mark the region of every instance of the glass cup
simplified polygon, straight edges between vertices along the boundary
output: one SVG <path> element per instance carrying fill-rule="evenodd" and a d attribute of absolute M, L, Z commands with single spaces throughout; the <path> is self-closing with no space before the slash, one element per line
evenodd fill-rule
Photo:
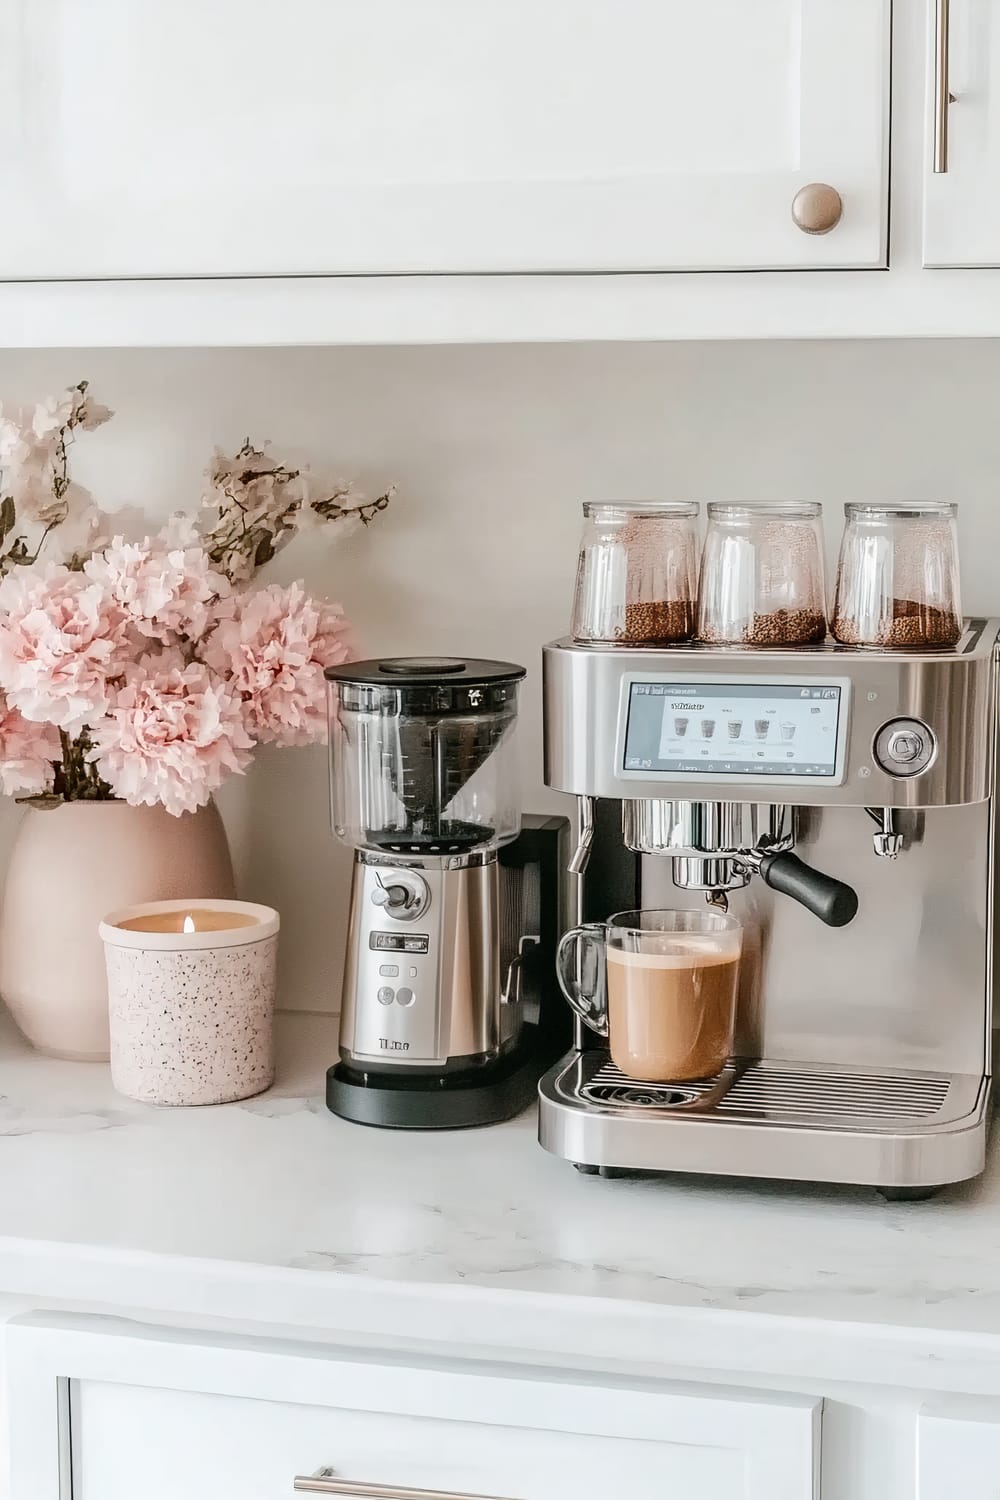
<path fill-rule="evenodd" d="M 676 716 L 674 722 L 675 734 L 679 737 L 686 737 L 689 722 L 688 717 L 684 716 Z"/>
<path fill-rule="evenodd" d="M 758 719 L 754 721 L 754 728 L 755 736 L 758 741 L 763 741 L 767 739 L 769 728 L 769 719 Z"/>
<path fill-rule="evenodd" d="M 714 718 L 703 718 L 701 721 L 701 730 L 703 738 L 708 739 L 713 738 L 716 726 L 716 722 Z"/>
<path fill-rule="evenodd" d="M 720 1072 L 732 1053 L 742 929 L 736 918 L 717 912 L 690 910 L 649 910 L 618 913 L 604 922 L 576 927 L 562 936 L 557 953 L 557 977 L 565 998 L 587 1025 L 608 1040 L 613 1061 L 628 1077 L 647 1082 L 677 1082 L 712 1078 Z"/>
<path fill-rule="evenodd" d="M 743 725 L 742 720 L 732 719 L 727 722 L 727 730 L 729 738 L 735 741 L 740 737 Z"/>

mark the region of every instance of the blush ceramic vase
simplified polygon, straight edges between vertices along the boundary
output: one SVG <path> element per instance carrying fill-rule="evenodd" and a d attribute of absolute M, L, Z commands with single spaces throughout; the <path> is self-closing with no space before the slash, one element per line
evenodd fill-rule
<path fill-rule="evenodd" d="M 231 858 L 223 824 L 214 804 L 176 818 L 161 807 L 133 807 L 121 802 L 74 801 L 49 809 L 26 808 L 9 860 L 0 913 L 0 994 L 25 1038 L 40 1052 L 73 1060 L 106 1061 L 109 1056 L 107 981 L 99 924 L 109 911 L 144 902 L 173 898 L 232 898 L 235 893 Z"/>

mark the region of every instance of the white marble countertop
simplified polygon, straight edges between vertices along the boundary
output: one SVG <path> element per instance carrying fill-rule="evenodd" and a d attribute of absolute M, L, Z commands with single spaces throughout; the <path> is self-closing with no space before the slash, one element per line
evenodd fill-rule
<path fill-rule="evenodd" d="M 672 1366 L 911 1383 L 1000 1394 L 1000 1152 L 980 1183 L 951 1189 L 927 1204 L 886 1205 L 873 1191 L 683 1178 L 605 1181 L 581 1175 L 537 1147 L 533 1114 L 488 1130 L 413 1134 L 365 1129 L 331 1117 L 320 1098 L 324 1068 L 335 1053 L 335 1024 L 329 1017 L 284 1017 L 277 1088 L 256 1100 L 213 1109 L 158 1111 L 115 1095 L 105 1067 L 46 1060 L 30 1051 L 6 1022 L 0 1033 L 0 1291 L 44 1304 L 133 1313 L 179 1321 L 466 1352 L 656 1369 Z"/>

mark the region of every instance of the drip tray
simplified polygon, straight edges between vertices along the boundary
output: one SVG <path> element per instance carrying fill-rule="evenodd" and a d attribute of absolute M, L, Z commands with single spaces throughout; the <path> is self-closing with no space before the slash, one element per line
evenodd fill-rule
<path fill-rule="evenodd" d="M 539 1083 L 539 1139 L 546 1149 L 579 1165 L 624 1170 L 687 1172 L 866 1184 L 912 1188 L 963 1180 L 983 1170 L 991 1088 L 988 1076 L 832 1066 L 772 1059 L 737 1061 L 712 1080 L 661 1085 L 632 1079 L 615 1067 L 605 1050 L 569 1053 Z"/>

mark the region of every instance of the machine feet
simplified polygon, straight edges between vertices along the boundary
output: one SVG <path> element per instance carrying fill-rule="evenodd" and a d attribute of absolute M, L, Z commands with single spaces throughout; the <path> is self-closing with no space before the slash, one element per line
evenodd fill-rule
<path fill-rule="evenodd" d="M 620 1178 L 632 1175 L 627 1168 L 621 1168 L 610 1166 L 598 1166 L 582 1163 L 574 1163 L 576 1170 L 585 1175 L 596 1175 L 606 1179 Z"/>
<path fill-rule="evenodd" d="M 887 1203 L 915 1203 L 927 1201 L 935 1196 L 941 1191 L 941 1185 L 936 1186 L 908 1187 L 880 1187 L 876 1190 Z"/>
<path fill-rule="evenodd" d="M 940 1185 L 930 1186 L 908 1187 L 903 1186 L 891 1187 L 878 1187 L 876 1190 L 885 1201 L 891 1203 L 917 1203 L 927 1201 L 937 1195 L 942 1189 Z M 596 1176 L 606 1179 L 614 1179 L 637 1175 L 631 1169 L 611 1166 L 599 1166 L 575 1161 L 574 1168 L 583 1175 Z"/>

